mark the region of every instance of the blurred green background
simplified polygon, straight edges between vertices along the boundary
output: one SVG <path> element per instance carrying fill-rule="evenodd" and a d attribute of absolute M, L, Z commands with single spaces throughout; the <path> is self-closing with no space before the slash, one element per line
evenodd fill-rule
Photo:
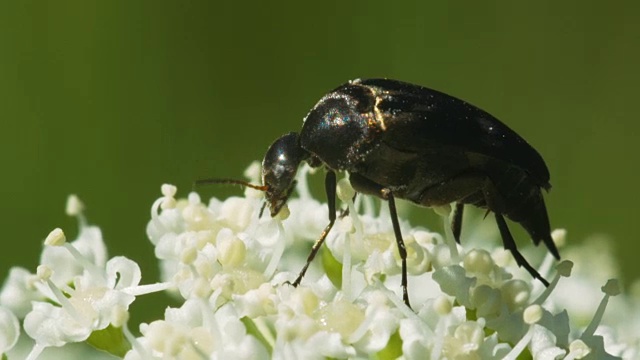
<path fill-rule="evenodd" d="M 111 255 L 123 254 L 141 263 L 145 283 L 154 281 L 158 274 L 145 233 L 151 202 L 160 195 L 161 183 L 177 184 L 180 196 L 186 194 L 194 180 L 209 177 L 240 177 L 250 161 L 261 158 L 268 145 L 282 133 L 300 129 L 303 116 L 325 92 L 348 80 L 360 77 L 390 77 L 429 86 L 467 100 L 494 114 L 527 139 L 545 158 L 552 174 L 553 191 L 546 197 L 553 226 L 568 228 L 570 242 L 577 242 L 594 233 L 610 234 L 627 281 L 640 277 L 635 227 L 640 201 L 638 96 L 640 48 L 637 2 L 595 3 L 537 2 L 531 5 L 518 2 L 446 2 L 330 1 L 304 4 L 299 2 L 131 1 L 76 2 L 4 1 L 0 5 L 0 156 L 3 169 L 0 184 L 3 233 L 0 272 L 2 280 L 11 266 L 22 265 L 34 270 L 44 238 L 54 227 L 62 227 L 71 239 L 77 232 L 74 220 L 63 214 L 67 194 L 76 193 L 86 203 L 89 221 L 101 227 Z M 203 194 L 224 196 L 241 193 L 237 188 L 206 188 Z"/>

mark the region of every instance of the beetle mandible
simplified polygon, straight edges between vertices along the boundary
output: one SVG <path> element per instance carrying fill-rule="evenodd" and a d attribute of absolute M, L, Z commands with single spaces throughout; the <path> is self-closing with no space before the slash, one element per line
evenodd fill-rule
<path fill-rule="evenodd" d="M 504 217 L 520 224 L 528 233 L 536 246 L 542 241 L 554 257 L 559 259 L 560 255 L 550 235 L 550 225 L 541 189 L 550 190 L 549 172 L 542 157 L 520 136 L 490 114 L 462 100 L 432 89 L 391 79 L 359 79 L 343 84 L 322 97 L 306 116 L 300 133 L 292 132 L 284 135 L 271 144 L 262 162 L 263 186 L 232 180 L 226 182 L 240 183 L 265 191 L 271 215 L 276 216 L 292 192 L 298 167 L 304 161 L 313 167 L 323 167 L 327 170 L 325 184 L 329 210 L 329 223 L 313 246 L 306 263 L 292 285 L 298 286 L 336 220 L 336 171 L 349 172 L 349 181 L 356 192 L 380 197 L 388 202 L 393 227 L 402 263 L 402 288 L 404 301 L 408 306 L 406 251 L 399 225 L 395 202 L 396 197 L 427 207 L 455 204 L 451 225 L 455 240 L 459 243 L 464 205 L 470 204 L 494 213 L 505 249 L 510 250 L 518 264 L 548 287 L 548 283 L 519 252 Z"/>

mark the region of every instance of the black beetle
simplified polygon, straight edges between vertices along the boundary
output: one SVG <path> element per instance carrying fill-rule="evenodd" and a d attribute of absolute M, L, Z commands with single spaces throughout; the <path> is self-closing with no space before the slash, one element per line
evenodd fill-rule
<path fill-rule="evenodd" d="M 269 148 L 262 163 L 263 186 L 253 185 L 237 180 L 220 180 L 203 182 L 230 182 L 239 183 L 265 191 L 272 217 L 278 213 L 292 192 L 298 167 L 304 160 L 312 167 L 324 166 L 327 171 L 325 182 L 329 211 L 329 223 L 314 245 L 300 274 L 292 284 L 297 287 L 336 219 L 336 171 L 348 171 L 350 183 L 357 192 L 377 196 L 388 201 L 392 223 L 402 263 L 402 286 L 404 302 L 408 305 L 406 251 L 400 230 L 394 198 L 405 199 L 422 206 L 438 206 L 455 203 L 452 228 L 455 239 L 459 244 L 464 204 L 471 204 L 493 212 L 506 249 L 511 251 L 518 265 L 527 269 L 530 274 L 548 286 L 548 282 L 530 265 L 518 250 L 503 216 L 522 225 L 537 246 L 542 241 L 555 258 L 560 259 L 559 253 L 550 235 L 550 225 L 541 189 L 550 190 L 549 172 L 541 156 L 521 137 L 492 115 L 464 101 L 435 90 L 391 79 L 366 79 L 350 81 L 329 92 L 308 112 L 300 133 L 291 132 L 277 139 Z"/>

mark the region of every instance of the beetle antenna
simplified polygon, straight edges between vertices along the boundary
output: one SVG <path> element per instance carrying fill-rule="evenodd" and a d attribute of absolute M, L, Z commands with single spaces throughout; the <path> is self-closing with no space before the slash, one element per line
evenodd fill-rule
<path fill-rule="evenodd" d="M 213 184 L 234 184 L 243 186 L 266 192 L 269 186 L 263 185 L 259 185 L 253 184 L 243 180 L 234 179 L 218 178 L 212 178 L 210 179 L 203 179 L 195 181 L 194 186 L 206 185 Z"/>

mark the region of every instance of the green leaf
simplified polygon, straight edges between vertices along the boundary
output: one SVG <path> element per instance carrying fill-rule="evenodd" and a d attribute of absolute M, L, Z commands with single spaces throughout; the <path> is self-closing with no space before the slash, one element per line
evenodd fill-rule
<path fill-rule="evenodd" d="M 110 325 L 107 328 L 100 330 L 93 331 L 87 340 L 87 343 L 99 350 L 101 350 L 119 357 L 123 358 L 127 351 L 131 349 L 131 344 L 126 339 L 121 328 Z"/>
<path fill-rule="evenodd" d="M 402 345 L 403 343 L 398 330 L 393 334 L 392 334 L 386 346 L 376 354 L 376 359 L 381 360 L 387 360 L 396 359 L 402 355 Z"/>
<path fill-rule="evenodd" d="M 342 264 L 336 259 L 328 248 L 324 246 L 321 253 L 322 261 L 322 265 L 325 272 L 330 280 L 337 289 L 341 289 L 342 285 Z"/>
<path fill-rule="evenodd" d="M 272 346 L 262 333 L 258 328 L 251 318 L 245 316 L 240 319 L 245 326 L 248 334 L 254 336 L 257 340 L 263 344 L 268 351 L 271 356 L 273 350 Z"/>

